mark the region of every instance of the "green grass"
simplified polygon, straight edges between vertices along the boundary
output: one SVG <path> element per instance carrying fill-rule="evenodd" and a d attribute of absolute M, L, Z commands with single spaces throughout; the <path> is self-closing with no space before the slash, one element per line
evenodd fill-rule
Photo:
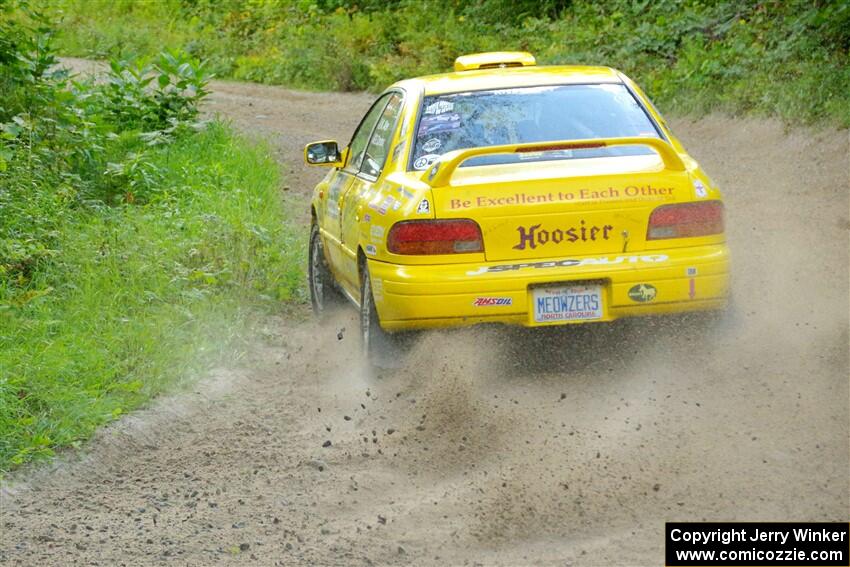
<path fill-rule="evenodd" d="M 58 447 L 73 446 L 90 436 L 96 427 L 137 406 L 219 360 L 237 346 L 234 340 L 246 334 L 258 313 L 280 308 L 282 302 L 302 298 L 303 237 L 287 228 L 280 198 L 278 168 L 266 147 L 249 144 L 221 122 L 214 122 L 203 132 L 153 151 L 150 161 L 160 176 L 158 197 L 146 204 L 80 209 L 65 217 L 56 229 L 57 252 L 54 259 L 39 266 L 24 289 L 0 305 L 0 471 L 51 453 Z M 0 290 L 0 298 L 9 297 L 15 290 Z"/>
<path fill-rule="evenodd" d="M 59 34 L 60 50 L 69 55 L 92 57 L 151 55 L 163 45 L 179 46 L 207 60 L 217 76 L 321 90 L 379 90 L 401 78 L 449 70 L 456 55 L 479 51 L 517 49 L 532 51 L 542 63 L 606 64 L 620 69 L 640 83 L 663 111 L 697 114 L 713 111 L 779 116 L 789 123 L 820 123 L 840 127 L 850 126 L 850 6 L 845 0 L 736 1 L 662 0 L 654 2 L 566 0 L 364 0 L 356 3 L 339 0 L 260 0 L 249 3 L 240 0 L 139 2 L 135 0 L 42 0 L 52 13 L 63 16 Z"/>

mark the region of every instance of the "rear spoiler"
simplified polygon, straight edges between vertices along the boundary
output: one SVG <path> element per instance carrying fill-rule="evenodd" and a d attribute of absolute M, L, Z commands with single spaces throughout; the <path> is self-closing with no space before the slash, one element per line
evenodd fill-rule
<path fill-rule="evenodd" d="M 669 143 L 659 138 L 639 137 L 623 137 L 619 138 L 611 138 L 524 143 L 472 148 L 457 150 L 444 154 L 428 171 L 423 179 L 432 187 L 447 185 L 456 169 L 464 162 L 475 157 L 500 154 L 542 152 L 547 151 L 597 148 L 619 146 L 648 146 L 659 154 L 667 170 L 682 171 L 686 169 L 684 163 L 681 158 Z"/>

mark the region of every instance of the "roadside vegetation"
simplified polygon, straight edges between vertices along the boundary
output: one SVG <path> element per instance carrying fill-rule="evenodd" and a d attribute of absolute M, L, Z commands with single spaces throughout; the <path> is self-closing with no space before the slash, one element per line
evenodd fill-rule
<path fill-rule="evenodd" d="M 60 44 L 63 54 L 94 58 L 152 55 L 163 45 L 179 46 L 194 56 L 206 59 L 217 76 L 319 90 L 379 90 L 400 78 L 449 70 L 456 55 L 470 52 L 515 49 L 532 51 L 541 63 L 601 64 L 617 67 L 635 78 L 665 111 L 697 114 L 713 110 L 779 116 L 793 124 L 818 122 L 840 127 L 850 127 L 850 4 L 843 0 L 761 0 L 704 2 L 697 0 L 608 0 L 600 3 L 589 0 L 311 0 L 160 0 L 154 3 L 131 0 L 43 0 L 61 20 Z"/>
<path fill-rule="evenodd" d="M 291 300 L 302 300 L 303 237 L 288 229 L 279 194 L 279 169 L 266 147 L 244 140 L 220 120 L 201 121 L 199 113 L 210 75 L 321 90 L 379 90 L 399 78 L 448 70 L 458 53 L 521 48 L 535 53 L 541 63 L 611 64 L 634 76 L 666 112 L 697 113 L 716 110 L 781 116 L 788 121 L 850 126 L 850 5 L 842 0 L 734 2 L 591 0 L 426 0 L 157 0 L 0 0 L 0 473 L 86 439 L 99 426 L 235 352 L 253 320 Z M 75 79 L 57 65 L 56 53 L 109 60 L 109 69 L 99 81 Z"/>
<path fill-rule="evenodd" d="M 146 63 L 115 59 L 102 81 L 76 81 L 58 67 L 51 45 L 53 25 L 24 1 L 0 0 L 0 472 L 84 440 L 100 425 L 141 404 L 154 395 L 239 349 L 238 340 L 253 318 L 301 295 L 302 241 L 286 228 L 279 192 L 279 169 L 266 148 L 246 142 L 221 121 L 200 122 L 198 105 L 207 93 L 208 70 L 197 59 L 179 51 L 165 51 Z"/>

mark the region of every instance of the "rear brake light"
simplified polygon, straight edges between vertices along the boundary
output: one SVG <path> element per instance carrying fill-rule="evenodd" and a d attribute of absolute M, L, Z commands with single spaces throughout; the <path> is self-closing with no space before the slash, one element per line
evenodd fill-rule
<path fill-rule="evenodd" d="M 650 216 L 647 234 L 647 240 L 689 237 L 695 237 L 723 233 L 724 229 L 723 204 L 719 201 L 704 201 L 660 206 L 654 210 Z"/>
<path fill-rule="evenodd" d="M 470 253 L 483 251 L 483 242 L 479 224 L 467 219 L 447 220 L 426 220 L 404 221 L 394 224 L 388 235 L 387 244 L 388 251 L 395 254 L 415 255 L 440 254 Z"/>

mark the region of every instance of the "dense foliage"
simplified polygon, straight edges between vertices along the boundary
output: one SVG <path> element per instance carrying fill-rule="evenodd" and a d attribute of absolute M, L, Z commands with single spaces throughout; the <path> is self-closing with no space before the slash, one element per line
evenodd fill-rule
<path fill-rule="evenodd" d="M 478 51 L 512 49 L 531 50 L 542 63 L 610 64 L 632 75 L 663 108 L 680 112 L 729 111 L 780 115 L 792 122 L 825 120 L 837 125 L 850 126 L 850 4 L 843 0 L 721 0 L 715 3 L 698 0 L 605 0 L 511 0 L 168 0 L 146 3 L 129 0 L 49 0 L 52 7 L 64 16 L 62 47 L 70 53 L 91 57 L 153 53 L 163 43 L 179 45 L 196 56 L 208 58 L 217 75 L 305 88 L 339 90 L 379 90 L 399 78 L 448 70 L 456 55 Z"/>
<path fill-rule="evenodd" d="M 163 52 L 150 62 L 113 61 L 110 70 L 97 81 L 75 81 L 58 65 L 51 47 L 51 24 L 25 1 L 0 0 L 0 471 L 86 437 L 99 424 L 140 403 L 191 371 L 208 364 L 249 317 L 254 307 L 287 299 L 300 292 L 300 245 L 285 228 L 278 191 L 278 169 L 266 150 L 246 144 L 220 122 L 200 123 L 198 105 L 206 94 L 207 69 L 183 52 Z"/>

